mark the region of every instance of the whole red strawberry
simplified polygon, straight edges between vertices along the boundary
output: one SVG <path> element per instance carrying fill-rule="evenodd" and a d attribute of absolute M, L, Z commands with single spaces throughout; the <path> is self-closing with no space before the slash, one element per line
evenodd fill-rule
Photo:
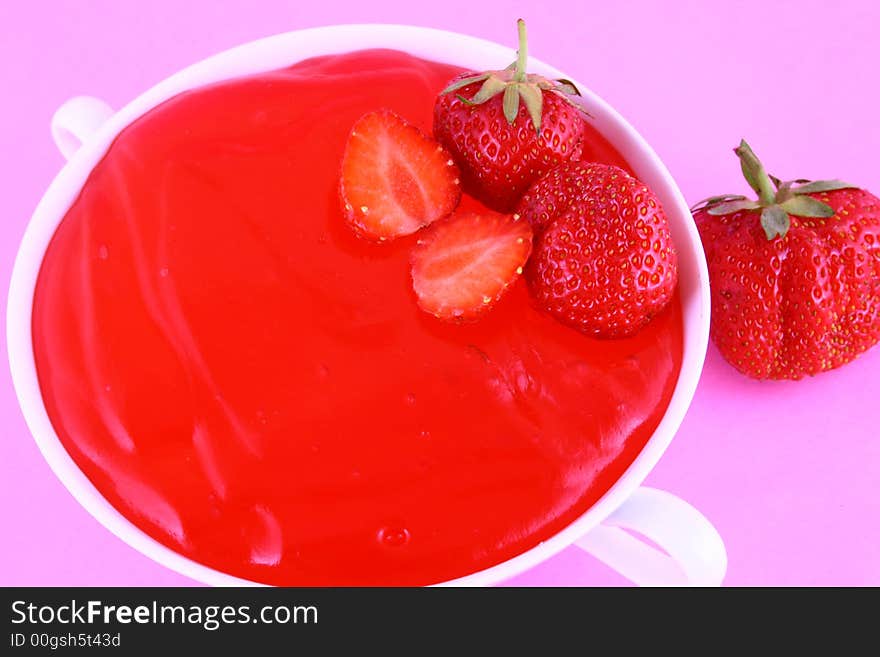
<path fill-rule="evenodd" d="M 522 199 L 519 211 L 538 233 L 526 272 L 527 282 L 538 304 L 561 321 L 589 335 L 604 338 L 626 337 L 638 331 L 668 304 L 674 292 L 678 274 L 677 259 L 666 218 L 659 200 L 644 184 L 617 167 L 602 164 L 570 162 L 556 167 L 536 183 Z"/>
<path fill-rule="evenodd" d="M 741 196 L 713 197 L 693 209 L 706 254 L 712 290 L 712 337 L 725 359 L 741 372 L 756 379 L 797 379 L 841 366 L 880 340 L 880 199 L 839 180 L 783 182 L 769 175 L 744 140 L 736 150 L 747 181 L 760 197 L 756 202 Z"/>
<path fill-rule="evenodd" d="M 526 73 L 527 54 L 525 24 L 519 19 L 519 48 L 516 62 L 505 70 L 462 74 L 437 96 L 434 111 L 434 137 L 449 150 L 461 170 L 464 189 L 488 206 L 503 213 L 511 211 L 530 184 L 555 165 L 580 157 L 585 131 L 584 110 L 571 99 L 580 93 L 569 81 L 552 80 Z"/>

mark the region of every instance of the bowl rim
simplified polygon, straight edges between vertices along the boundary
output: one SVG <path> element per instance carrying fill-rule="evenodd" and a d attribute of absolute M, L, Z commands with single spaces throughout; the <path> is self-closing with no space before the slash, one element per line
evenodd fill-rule
<path fill-rule="evenodd" d="M 514 49 L 481 38 L 427 27 L 389 24 L 345 24 L 311 28 L 276 34 L 228 49 L 178 71 L 134 98 L 107 120 L 67 162 L 48 187 L 28 223 L 14 262 L 7 304 L 7 346 L 14 387 L 27 424 L 45 460 L 69 492 L 102 525 L 134 549 L 171 570 L 203 583 L 223 586 L 260 585 L 196 562 L 155 540 L 128 520 L 100 494 L 65 450 L 48 417 L 38 383 L 32 343 L 31 322 L 36 281 L 48 243 L 91 172 L 120 131 L 150 109 L 178 93 L 210 83 L 289 66 L 306 58 L 370 48 L 387 48 L 405 51 L 417 56 L 464 67 L 473 67 L 475 62 L 504 67 Z M 576 81 L 596 128 L 623 154 L 638 176 L 662 199 L 679 253 L 684 338 L 682 366 L 669 405 L 651 437 L 622 475 L 592 506 L 552 537 L 494 566 L 443 582 L 438 585 L 479 586 L 500 583 L 540 563 L 575 542 L 619 507 L 645 479 L 667 448 L 684 417 L 701 374 L 709 336 L 709 290 L 708 273 L 699 236 L 684 198 L 666 166 L 642 137 L 621 115 L 583 84 Z M 530 70 L 556 78 L 574 79 L 535 58 L 530 58 Z"/>

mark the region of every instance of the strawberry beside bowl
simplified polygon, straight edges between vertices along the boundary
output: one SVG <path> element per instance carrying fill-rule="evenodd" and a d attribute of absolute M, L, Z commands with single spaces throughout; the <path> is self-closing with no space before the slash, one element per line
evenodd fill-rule
<path fill-rule="evenodd" d="M 52 135 L 68 161 L 40 201 L 28 225 L 15 262 L 9 296 L 7 335 L 13 381 L 26 421 L 47 462 L 75 498 L 108 529 L 137 550 L 169 568 L 197 580 L 213 585 L 251 585 L 250 581 L 238 578 L 198 563 L 157 542 L 123 516 L 97 490 L 65 450 L 50 421 L 39 387 L 31 331 L 35 286 L 46 249 L 58 225 L 89 176 L 120 131 L 158 104 L 184 91 L 226 79 L 281 68 L 310 57 L 371 48 L 393 48 L 422 57 L 476 70 L 491 61 L 503 66 L 511 56 L 509 48 L 468 36 L 424 28 L 388 25 L 348 25 L 292 32 L 252 42 L 209 58 L 166 79 L 116 112 L 97 99 L 79 96 L 65 103 L 52 118 Z M 595 128 L 623 155 L 641 181 L 651 188 L 664 206 L 679 259 L 679 281 L 684 327 L 683 361 L 673 396 L 657 429 L 631 465 L 598 502 L 551 538 L 495 566 L 444 583 L 455 585 L 491 585 L 507 579 L 543 561 L 568 546 L 577 545 L 640 585 L 719 585 L 728 564 L 722 540 L 707 519 L 694 508 L 669 493 L 639 486 L 669 445 L 691 401 L 702 367 L 709 334 L 709 281 L 700 240 L 686 203 L 670 174 L 652 149 L 622 117 L 578 82 Z M 550 78 L 568 78 L 562 72 L 533 59 L 531 69 Z M 641 541 L 625 530 L 637 532 L 662 548 L 662 552 Z"/>

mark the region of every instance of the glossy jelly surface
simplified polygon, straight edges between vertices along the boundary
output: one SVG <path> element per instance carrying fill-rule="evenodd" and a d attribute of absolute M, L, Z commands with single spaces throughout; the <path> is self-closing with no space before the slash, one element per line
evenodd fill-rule
<path fill-rule="evenodd" d="M 45 255 L 35 294 L 33 337 L 39 381 L 51 422 L 73 459 L 107 500 L 143 531 L 178 552 L 226 573 L 264 583 L 294 585 L 428 584 L 459 577 L 504 561 L 548 538 L 588 509 L 616 480 L 643 447 L 665 411 L 680 369 L 682 345 L 681 309 L 678 299 L 637 336 L 622 341 L 596 341 L 565 327 L 533 307 L 522 279 L 487 317 L 471 325 L 446 325 L 417 309 L 408 263 L 415 236 L 379 246 L 359 240 L 343 223 L 338 205 L 337 178 L 345 139 L 352 124 L 367 111 L 388 107 L 429 132 L 434 96 L 459 69 L 392 51 L 366 51 L 305 61 L 287 69 L 229 81 L 181 94 L 146 114 L 119 135 L 64 218 Z M 625 165 L 617 153 L 594 132 L 585 157 Z"/>

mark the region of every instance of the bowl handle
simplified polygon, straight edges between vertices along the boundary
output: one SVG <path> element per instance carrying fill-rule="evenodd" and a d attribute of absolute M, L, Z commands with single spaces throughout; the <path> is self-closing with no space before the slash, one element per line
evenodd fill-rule
<path fill-rule="evenodd" d="M 51 133 L 56 146 L 66 159 L 70 159 L 80 147 L 114 112 L 110 106 L 102 100 L 88 96 L 77 96 L 68 100 L 57 109 L 51 120 Z"/>
<path fill-rule="evenodd" d="M 717 531 L 705 516 L 685 501 L 665 491 L 642 486 L 600 525 L 576 542 L 576 545 L 640 586 L 720 586 L 727 568 L 727 556 L 723 541 Z M 625 530 L 635 532 L 653 542 L 653 546 Z"/>

